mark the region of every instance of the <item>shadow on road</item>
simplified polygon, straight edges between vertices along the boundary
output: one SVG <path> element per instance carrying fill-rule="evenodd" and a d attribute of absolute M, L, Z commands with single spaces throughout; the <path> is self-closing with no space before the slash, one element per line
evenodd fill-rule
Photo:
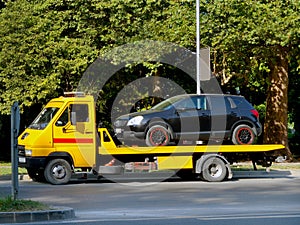
<path fill-rule="evenodd" d="M 148 173 L 126 173 L 122 175 L 115 175 L 96 177 L 98 176 L 89 175 L 85 177 L 73 177 L 69 183 L 69 184 L 92 183 L 120 183 L 141 182 L 139 183 L 146 182 L 180 182 L 184 181 L 191 182 L 205 182 L 198 176 L 194 178 L 189 177 L 187 178 L 181 178 L 172 172 L 168 173 L 164 172 L 156 172 Z M 265 171 L 233 171 L 233 179 L 222 181 L 225 182 L 235 182 L 241 179 L 258 179 L 256 178 L 269 179 L 284 178 L 293 179 L 294 177 L 292 172 L 288 170 L 273 170 L 269 172 Z"/>

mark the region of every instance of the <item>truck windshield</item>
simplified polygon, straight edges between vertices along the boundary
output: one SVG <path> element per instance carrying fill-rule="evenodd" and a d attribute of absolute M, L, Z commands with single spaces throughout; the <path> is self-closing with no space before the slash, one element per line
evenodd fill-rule
<path fill-rule="evenodd" d="M 59 109 L 59 108 L 54 107 L 50 107 L 48 108 L 44 108 L 31 124 L 28 128 L 35 129 L 41 130 L 45 128 L 52 119 Z"/>

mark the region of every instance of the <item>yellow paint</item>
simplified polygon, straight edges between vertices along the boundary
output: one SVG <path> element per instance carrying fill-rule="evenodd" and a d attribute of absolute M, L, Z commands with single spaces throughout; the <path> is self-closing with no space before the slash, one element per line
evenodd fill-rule
<path fill-rule="evenodd" d="M 116 154 L 120 155 L 125 154 L 165 154 L 163 153 L 169 154 L 192 153 L 216 153 L 221 152 L 226 153 L 230 153 L 237 152 L 235 153 L 252 152 L 261 152 L 277 150 L 285 148 L 280 144 L 253 145 L 225 145 L 193 146 L 165 146 L 143 147 L 137 147 L 123 146 L 117 147 L 113 141 L 106 128 L 99 128 L 98 130 L 101 135 L 101 139 L 104 140 L 104 132 L 108 138 L 106 142 L 102 142 L 102 146 L 100 146 L 99 150 L 99 154 L 107 155 L 108 154 L 112 155 Z"/>
<path fill-rule="evenodd" d="M 160 156 L 158 157 L 157 158 L 158 170 L 179 169 L 192 169 L 193 167 L 193 161 L 192 156 Z"/>

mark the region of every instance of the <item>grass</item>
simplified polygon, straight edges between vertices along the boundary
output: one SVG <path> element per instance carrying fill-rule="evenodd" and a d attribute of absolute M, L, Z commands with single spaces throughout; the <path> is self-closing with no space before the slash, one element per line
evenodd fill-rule
<path fill-rule="evenodd" d="M 0 176 L 7 175 L 11 175 L 11 168 L 12 166 L 10 162 L 0 162 Z M 19 175 L 20 174 L 27 174 L 27 170 L 24 168 L 18 168 Z"/>
<path fill-rule="evenodd" d="M 0 198 L 0 212 L 7 212 L 34 211 L 40 211 L 52 209 L 50 207 L 42 203 L 30 200 L 19 200 L 21 199 L 13 200 L 14 199 L 10 196 L 9 196 L 5 198 Z"/>
<path fill-rule="evenodd" d="M 274 170 L 300 170 L 300 163 L 272 163 L 271 168 L 270 166 L 271 171 Z M 231 169 L 237 171 L 244 171 L 253 170 L 253 168 L 252 163 L 240 163 L 242 164 L 237 164 L 231 165 Z M 257 165 L 257 170 L 266 170 L 266 167 L 263 167 L 259 165 Z"/>

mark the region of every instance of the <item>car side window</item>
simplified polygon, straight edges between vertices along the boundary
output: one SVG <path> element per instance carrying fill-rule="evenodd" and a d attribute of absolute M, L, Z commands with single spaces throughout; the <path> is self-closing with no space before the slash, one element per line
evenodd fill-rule
<path fill-rule="evenodd" d="M 195 109 L 196 106 L 193 100 L 194 99 L 188 98 L 185 99 L 181 101 L 177 104 L 174 106 L 178 109 Z"/>
<path fill-rule="evenodd" d="M 195 105 L 196 105 L 198 110 L 207 110 L 207 101 L 205 96 L 200 96 L 202 97 L 199 97 L 195 100 L 197 101 Z"/>
<path fill-rule="evenodd" d="M 196 110 L 194 109 L 201 110 L 206 110 L 208 109 L 207 105 L 207 101 L 205 96 L 202 96 L 198 97 L 188 98 L 183 100 L 178 104 L 174 106 L 179 109 L 192 110 Z"/>
<path fill-rule="evenodd" d="M 228 97 L 227 99 L 229 103 L 230 104 L 225 104 L 228 105 L 229 105 L 231 109 L 237 108 L 237 106 L 232 98 Z"/>

